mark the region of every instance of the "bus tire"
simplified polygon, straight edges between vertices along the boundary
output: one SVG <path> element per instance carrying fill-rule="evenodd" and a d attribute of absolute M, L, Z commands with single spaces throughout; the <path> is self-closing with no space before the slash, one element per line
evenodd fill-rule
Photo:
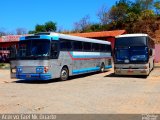
<path fill-rule="evenodd" d="M 103 72 L 105 71 L 105 67 L 104 63 L 102 63 L 100 68 L 100 72 L 104 73 Z"/>
<path fill-rule="evenodd" d="M 63 67 L 60 74 L 60 80 L 64 81 L 68 80 L 69 76 L 69 71 L 67 67 Z"/>
<path fill-rule="evenodd" d="M 155 64 L 154 60 L 153 62 L 153 66 L 152 70 L 154 70 Z"/>

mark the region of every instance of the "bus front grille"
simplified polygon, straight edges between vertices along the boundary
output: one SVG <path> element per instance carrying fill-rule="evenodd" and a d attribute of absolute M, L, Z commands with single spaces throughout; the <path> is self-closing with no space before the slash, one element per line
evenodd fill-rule
<path fill-rule="evenodd" d="M 22 68 L 22 72 L 25 73 L 36 73 L 36 67 L 30 66 L 25 66 Z"/>

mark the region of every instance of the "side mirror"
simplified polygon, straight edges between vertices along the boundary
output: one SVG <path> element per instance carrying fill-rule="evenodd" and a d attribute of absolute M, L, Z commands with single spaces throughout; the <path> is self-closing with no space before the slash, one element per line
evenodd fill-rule
<path fill-rule="evenodd" d="M 51 51 L 51 56 L 52 58 L 56 58 L 58 55 L 58 44 L 54 42 L 51 44 L 51 49 L 50 53 Z"/>

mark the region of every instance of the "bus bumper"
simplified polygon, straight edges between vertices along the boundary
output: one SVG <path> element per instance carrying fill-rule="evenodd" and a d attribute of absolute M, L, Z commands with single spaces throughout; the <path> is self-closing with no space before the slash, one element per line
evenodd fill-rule
<path fill-rule="evenodd" d="M 149 69 L 149 65 L 147 64 L 115 64 L 114 69 L 114 73 L 117 75 L 149 75 L 150 71 Z"/>
<path fill-rule="evenodd" d="M 115 69 L 115 72 L 113 72 L 117 75 L 149 75 L 149 70 L 141 69 L 137 70 L 131 69 L 124 69 L 126 70 L 120 69 Z"/>
<path fill-rule="evenodd" d="M 48 74 L 17 74 L 16 77 L 17 79 L 30 80 L 50 80 L 51 78 L 51 74 L 47 73 Z"/>

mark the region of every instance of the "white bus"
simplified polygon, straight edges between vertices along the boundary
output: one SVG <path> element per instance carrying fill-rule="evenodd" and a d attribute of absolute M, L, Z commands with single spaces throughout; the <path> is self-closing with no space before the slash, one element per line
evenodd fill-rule
<path fill-rule="evenodd" d="M 99 40 L 79 37 L 62 34 L 51 32 L 47 33 L 40 33 L 30 36 L 24 36 L 20 37 L 19 45 L 16 47 L 12 47 L 11 52 L 11 78 L 15 78 L 29 80 L 47 80 L 55 78 L 59 78 L 62 80 L 67 80 L 69 76 L 71 76 L 81 74 L 98 71 L 104 72 L 105 68 L 106 69 L 112 68 L 111 44 L 110 42 Z"/>
<path fill-rule="evenodd" d="M 125 35 L 121 35 L 116 37 L 115 47 L 114 52 L 115 57 L 114 58 L 114 68 L 115 74 L 120 75 L 149 75 L 150 71 L 154 68 L 154 49 L 155 47 L 154 40 L 146 34 L 127 34 Z"/>

